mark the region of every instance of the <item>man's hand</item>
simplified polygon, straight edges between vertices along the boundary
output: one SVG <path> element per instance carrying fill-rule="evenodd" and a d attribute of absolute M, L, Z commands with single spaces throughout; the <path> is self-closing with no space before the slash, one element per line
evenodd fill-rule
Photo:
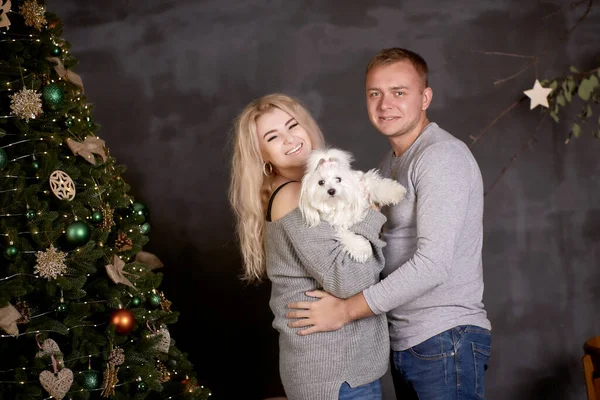
<path fill-rule="evenodd" d="M 290 303 L 287 308 L 296 309 L 285 314 L 288 319 L 297 319 L 288 323 L 288 327 L 299 328 L 309 327 L 309 328 L 297 331 L 297 335 L 306 335 L 318 332 L 333 331 L 339 329 L 351 321 L 345 302 L 345 300 L 338 298 L 324 291 L 317 290 L 315 291 L 306 292 L 306 296 L 318 298 L 320 300 Z"/>
<path fill-rule="evenodd" d="M 298 331 L 297 334 L 302 335 L 306 335 L 318 332 L 332 331 L 337 330 L 352 321 L 374 315 L 361 292 L 345 300 L 336 297 L 324 291 L 317 290 L 315 291 L 306 292 L 306 296 L 318 298 L 320 300 L 291 303 L 287 307 L 298 311 L 291 311 L 286 314 L 287 319 L 297 319 L 288 323 L 288 326 L 294 328 L 303 328 L 308 326 L 309 328 Z"/>

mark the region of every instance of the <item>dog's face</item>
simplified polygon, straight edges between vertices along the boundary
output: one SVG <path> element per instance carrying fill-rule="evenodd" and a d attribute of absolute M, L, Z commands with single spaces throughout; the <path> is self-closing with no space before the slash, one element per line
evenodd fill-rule
<path fill-rule="evenodd" d="M 307 197 L 313 207 L 322 212 L 330 212 L 342 205 L 352 201 L 352 187 L 353 182 L 348 170 L 341 167 L 340 163 L 333 161 L 323 161 L 316 170 L 306 176 L 306 183 Z"/>
<path fill-rule="evenodd" d="M 364 207 L 364 198 L 358 177 L 350 167 L 351 156 L 347 153 L 336 149 L 331 149 L 326 151 L 318 150 L 314 151 L 309 158 L 307 170 L 302 182 L 302 192 L 300 200 L 300 208 L 309 225 L 316 225 L 322 218 L 332 223 L 343 218 L 343 214 L 355 214 Z"/>

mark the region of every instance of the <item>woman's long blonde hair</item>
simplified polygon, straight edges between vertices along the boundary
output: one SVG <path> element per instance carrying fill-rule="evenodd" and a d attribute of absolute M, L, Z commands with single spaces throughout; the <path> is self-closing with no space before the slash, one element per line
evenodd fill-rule
<path fill-rule="evenodd" d="M 229 190 L 229 199 L 236 217 L 236 228 L 241 250 L 244 266 L 244 280 L 258 282 L 264 277 L 266 269 L 264 242 L 265 215 L 268 199 L 273 189 L 271 186 L 274 173 L 267 177 L 263 172 L 263 160 L 256 131 L 256 119 L 274 108 L 280 109 L 296 119 L 299 124 L 310 134 L 313 149 L 322 148 L 324 144 L 324 139 L 321 131 L 317 124 L 305 107 L 296 99 L 280 93 L 274 93 L 259 98 L 248 104 L 235 121 L 234 144 L 231 168 L 231 178 Z"/>

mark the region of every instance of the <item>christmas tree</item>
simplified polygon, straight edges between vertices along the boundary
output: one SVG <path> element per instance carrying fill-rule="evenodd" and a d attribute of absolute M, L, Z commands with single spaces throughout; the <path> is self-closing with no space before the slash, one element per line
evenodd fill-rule
<path fill-rule="evenodd" d="M 103 141 L 95 134 L 100 130 L 85 96 L 83 82 L 73 69 L 77 62 L 70 52 L 70 44 L 62 38 L 61 20 L 36 1 L 0 0 L 0 250 L 0 399 L 81 399 L 96 398 L 133 399 L 209 398 L 209 390 L 200 385 L 186 354 L 177 349 L 167 327 L 176 322 L 178 315 L 159 288 L 162 276 L 157 270 L 162 264 L 157 256 L 143 250 L 150 229 L 148 209 L 129 194 L 129 187 L 122 178 L 125 168 L 115 163 Z"/>

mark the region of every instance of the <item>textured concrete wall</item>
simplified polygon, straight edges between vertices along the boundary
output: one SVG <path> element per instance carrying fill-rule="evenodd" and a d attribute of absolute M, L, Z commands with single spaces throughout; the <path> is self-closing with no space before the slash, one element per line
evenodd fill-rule
<path fill-rule="evenodd" d="M 226 193 L 230 152 L 229 133 L 234 116 L 254 97 L 278 90 L 301 98 L 319 120 L 330 143 L 354 152 L 358 169 L 372 168 L 390 147 L 367 121 L 363 90 L 364 69 L 370 57 L 382 47 L 402 46 L 423 54 L 430 66 L 434 98 L 429 117 L 467 143 L 539 78 L 554 78 L 575 65 L 584 70 L 598 64 L 600 10 L 597 5 L 566 41 L 560 37 L 584 13 L 586 5 L 555 0 L 543 2 L 458 0 L 450 2 L 417 0 L 395 1 L 167 0 L 85 2 L 77 0 L 48 0 L 48 8 L 63 18 L 66 39 L 72 43 L 89 100 L 95 104 L 95 116 L 113 156 L 129 167 L 126 177 L 136 197 L 150 207 L 152 228 L 150 247 L 166 264 L 164 290 L 182 315 L 172 334 L 182 349 L 187 350 L 199 373 L 213 390 L 215 399 L 257 399 L 281 394 L 277 369 L 277 345 L 268 304 L 269 285 L 246 287 L 237 280 L 240 268 Z M 488 189 L 509 160 L 535 133 L 534 147 L 522 153 L 486 198 L 484 260 L 486 290 L 484 299 L 493 327 L 493 351 L 491 368 L 486 376 L 488 399 L 581 399 L 585 394 L 580 358 L 583 341 L 600 333 L 599 311 L 600 171 L 600 143 L 589 135 L 564 145 L 569 126 L 545 120 L 536 135 L 540 110 L 529 111 L 528 101 L 515 108 L 490 129 L 473 149 Z M 540 56 L 538 64 L 499 86 L 493 81 L 513 75 L 531 60 L 523 58 L 481 54 L 480 50 Z M 385 379 L 386 399 L 394 399 L 389 379 Z"/>

